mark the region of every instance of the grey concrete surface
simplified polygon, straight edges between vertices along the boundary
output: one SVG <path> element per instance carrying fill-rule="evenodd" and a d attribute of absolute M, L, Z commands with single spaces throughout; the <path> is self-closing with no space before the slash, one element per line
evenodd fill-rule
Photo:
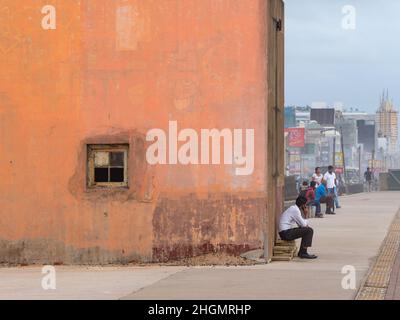
<path fill-rule="evenodd" d="M 319 259 L 314 261 L 295 260 L 291 262 L 276 262 L 266 265 L 235 267 L 172 267 L 162 266 L 138 267 L 56 267 L 57 290 L 43 290 L 41 286 L 42 276 L 41 267 L 0 268 L 0 299 L 353 299 L 357 290 L 343 290 L 341 283 L 344 276 L 341 272 L 344 265 L 351 265 L 355 267 L 357 284 L 360 285 L 373 259 L 377 254 L 390 224 L 400 205 L 400 192 L 382 192 L 384 193 L 361 194 L 342 198 L 342 207 L 336 216 L 329 216 L 324 219 L 312 219 L 311 224 L 315 230 L 314 246 L 311 251 L 319 255 Z"/>
<path fill-rule="evenodd" d="M 290 262 L 276 262 L 266 265 L 246 267 L 239 267 L 195 268 L 184 270 L 124 298 L 127 299 L 162 299 L 166 297 L 173 299 L 321 299 L 354 299 L 357 290 L 343 290 L 342 285 L 342 268 L 347 265 L 355 266 L 357 287 L 359 287 L 368 270 L 372 260 L 378 253 L 381 244 L 386 235 L 389 226 L 400 206 L 400 193 L 383 192 L 383 193 L 360 194 L 341 198 L 342 209 L 337 210 L 337 215 L 327 217 L 323 219 L 312 219 L 311 224 L 315 231 L 314 246 L 311 251 L 319 256 L 319 260 L 307 261 L 296 259 Z"/>
<path fill-rule="evenodd" d="M 84 300 L 88 299 L 101 300 L 115 300 L 134 291 L 136 292 L 177 272 L 184 270 L 184 267 L 95 267 L 73 266 L 69 267 L 55 266 L 56 274 L 56 290 L 44 290 L 42 287 L 42 280 L 45 274 L 42 274 L 42 267 L 4 268 L 0 268 L 0 300 L 7 300 L 11 299 L 24 300 L 70 300 L 74 299 Z"/>

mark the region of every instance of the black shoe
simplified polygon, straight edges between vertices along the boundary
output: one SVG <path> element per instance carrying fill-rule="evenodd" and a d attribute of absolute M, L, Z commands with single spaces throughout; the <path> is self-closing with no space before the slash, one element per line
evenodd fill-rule
<path fill-rule="evenodd" d="M 311 255 L 307 253 L 299 253 L 298 256 L 299 258 L 304 259 L 317 259 L 317 256 L 315 255 Z"/>
<path fill-rule="evenodd" d="M 326 214 L 329 215 L 335 215 L 336 213 L 332 211 L 327 211 Z"/>
<path fill-rule="evenodd" d="M 316 214 L 315 217 L 318 218 L 324 218 L 323 214 Z"/>
<path fill-rule="evenodd" d="M 337 206 L 336 209 L 340 209 L 341 207 L 342 206 Z"/>

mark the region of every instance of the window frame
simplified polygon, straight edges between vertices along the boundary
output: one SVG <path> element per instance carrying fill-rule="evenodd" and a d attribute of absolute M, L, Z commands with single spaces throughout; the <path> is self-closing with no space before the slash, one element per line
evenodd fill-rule
<path fill-rule="evenodd" d="M 116 188 L 129 188 L 128 173 L 129 144 L 88 144 L 87 147 L 87 187 L 91 189 L 100 188 L 104 189 L 105 188 L 111 189 Z M 120 152 L 124 153 L 124 182 L 95 182 L 95 152 L 109 152 L 107 153 L 116 152 Z M 109 168 L 113 166 L 108 166 Z"/>

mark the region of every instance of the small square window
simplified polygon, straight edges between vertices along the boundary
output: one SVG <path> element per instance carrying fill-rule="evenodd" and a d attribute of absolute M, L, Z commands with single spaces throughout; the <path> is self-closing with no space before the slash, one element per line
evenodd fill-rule
<path fill-rule="evenodd" d="M 88 145 L 88 160 L 87 171 L 88 169 L 87 179 L 89 187 L 128 187 L 127 172 L 128 145 Z"/>

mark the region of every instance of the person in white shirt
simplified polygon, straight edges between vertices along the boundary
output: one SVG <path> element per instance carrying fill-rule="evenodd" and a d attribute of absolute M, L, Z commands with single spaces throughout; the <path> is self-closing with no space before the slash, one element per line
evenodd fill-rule
<path fill-rule="evenodd" d="M 323 173 L 322 175 L 320 167 L 316 167 L 318 168 L 315 168 L 315 172 L 312 176 L 312 181 L 315 181 L 316 183 L 316 188 L 318 188 L 318 187 L 321 183 L 323 179 Z"/>
<path fill-rule="evenodd" d="M 328 191 L 334 198 L 335 203 L 335 207 L 339 209 L 340 207 L 338 196 L 337 187 L 337 182 L 336 175 L 334 172 L 334 168 L 333 166 L 329 166 L 328 168 L 328 172 L 326 172 L 323 178 L 323 179 L 327 181 L 327 187 Z"/>
<path fill-rule="evenodd" d="M 313 229 L 308 225 L 308 221 L 302 217 L 301 211 L 303 211 L 306 216 L 307 212 L 307 199 L 301 196 L 296 199 L 296 205 L 292 206 L 285 211 L 282 215 L 280 219 L 279 226 L 279 234 L 281 239 L 285 241 L 292 241 L 300 238 L 302 239 L 298 256 L 303 259 L 315 259 L 318 257 L 307 253 L 307 249 L 312 246 L 313 233 Z M 297 224 L 297 229 L 292 227 Z"/>

